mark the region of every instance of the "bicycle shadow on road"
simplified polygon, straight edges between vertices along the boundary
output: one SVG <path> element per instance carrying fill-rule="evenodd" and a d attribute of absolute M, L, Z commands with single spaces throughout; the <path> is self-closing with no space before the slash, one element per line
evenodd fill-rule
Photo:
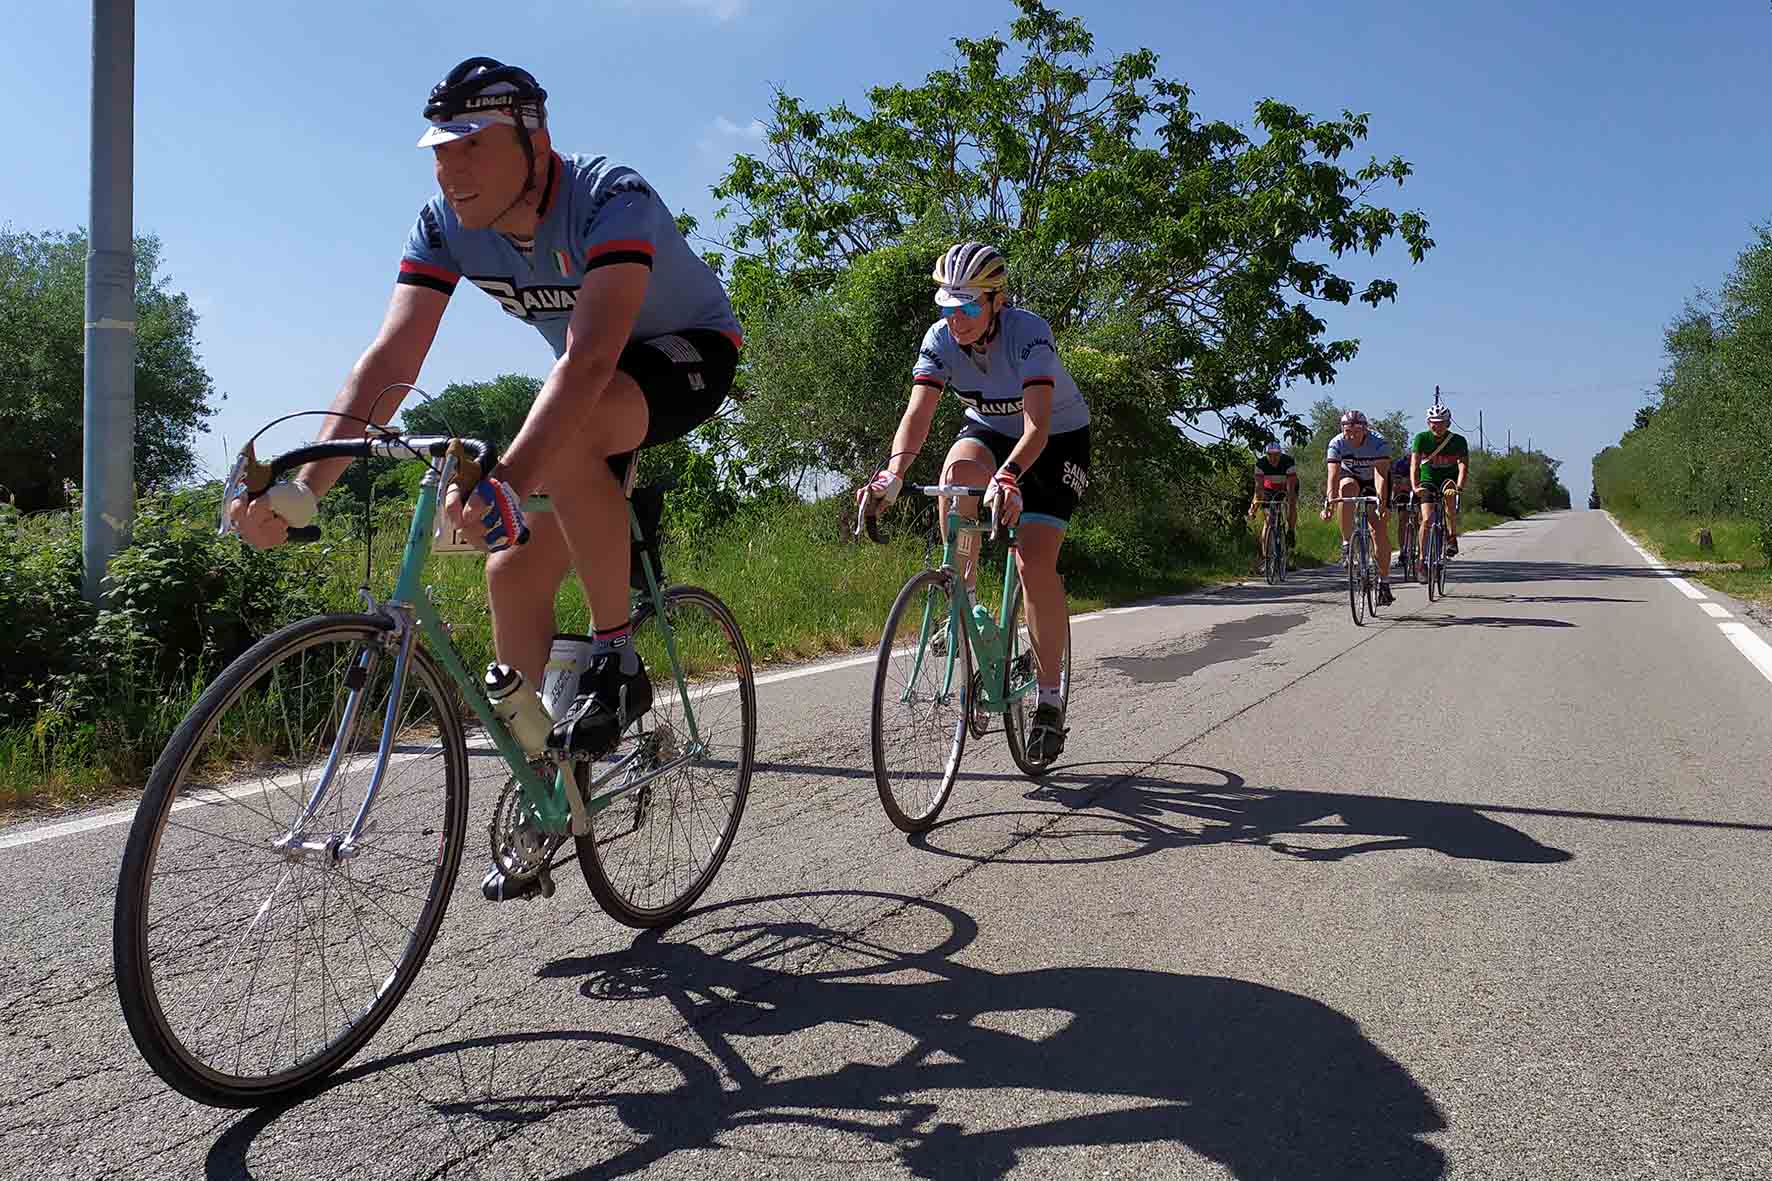
<path fill-rule="evenodd" d="M 1208 1158 L 1237 1178 L 1381 1176 L 1406 1181 L 1441 1177 L 1445 1156 L 1421 1137 L 1445 1130 L 1444 1116 L 1410 1072 L 1367 1039 L 1353 1019 L 1306 996 L 1231 978 L 1106 967 L 1058 967 L 998 972 L 953 960 L 978 932 L 971 915 L 939 901 L 864 891 L 820 891 L 731 901 L 696 912 L 667 933 L 644 933 L 625 951 L 555 960 L 540 975 L 578 984 L 586 1024 L 608 1026 L 611 1007 L 667 997 L 682 1022 L 670 1039 L 570 1030 L 451 1042 L 380 1060 L 349 1073 L 357 1077 L 430 1058 L 434 1082 L 462 1078 L 461 1094 L 425 1096 L 493 1175 L 500 1160 L 523 1160 L 525 1174 L 584 1179 L 624 1177 L 687 1152 L 677 1165 L 721 1172 L 785 1172 L 843 1162 L 862 1173 L 901 1169 L 926 1178 L 1004 1176 L 1039 1149 L 1114 1147 L 1175 1167 L 1181 1147 Z M 857 932 L 824 925 L 825 904 L 834 894 L 861 898 L 876 916 Z M 502 1046 L 504 1069 L 489 1074 L 481 1065 Z M 608 1060 L 601 1071 L 575 1054 Z"/>
<path fill-rule="evenodd" d="M 1422 849 L 1456 859 L 1515 864 L 1554 864 L 1572 860 L 1572 853 L 1546 845 L 1470 804 L 1276 787 L 1253 787 L 1233 771 L 1189 764 L 1139 764 L 1132 773 L 1090 773 L 1089 766 L 1120 767 L 1124 764 L 1075 764 L 1052 771 L 1024 798 L 1060 805 L 1062 812 L 1018 812 L 1026 837 L 1009 848 L 988 855 L 966 851 L 960 829 L 1012 814 L 999 812 L 956 816 L 935 826 L 914 842 L 928 850 L 961 859 L 1030 864 L 1111 861 L 1164 851 L 1234 843 L 1264 846 L 1301 860 L 1337 861 L 1367 853 Z"/>

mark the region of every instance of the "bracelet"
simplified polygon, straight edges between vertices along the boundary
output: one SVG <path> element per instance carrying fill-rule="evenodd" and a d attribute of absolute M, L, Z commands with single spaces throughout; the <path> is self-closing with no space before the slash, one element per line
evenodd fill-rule
<path fill-rule="evenodd" d="M 1011 460 L 1003 462 L 1000 471 L 1009 473 L 1011 477 L 1018 481 L 1022 473 L 1021 465 Z"/>

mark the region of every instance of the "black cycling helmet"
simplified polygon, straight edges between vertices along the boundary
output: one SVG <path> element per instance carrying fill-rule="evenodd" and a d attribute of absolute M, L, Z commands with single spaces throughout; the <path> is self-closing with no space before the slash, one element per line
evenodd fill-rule
<path fill-rule="evenodd" d="M 526 162 L 526 182 L 519 200 L 535 187 L 534 172 L 535 156 L 531 132 L 546 126 L 546 92 L 528 71 L 482 55 L 461 61 L 432 89 L 422 112 L 431 125 L 417 146 L 429 147 L 476 133 L 495 123 L 515 128 Z"/>
<path fill-rule="evenodd" d="M 524 115 L 534 119 L 538 127 L 544 123 L 547 93 L 527 70 L 506 64 L 490 57 L 478 56 L 463 60 L 433 87 L 423 110 L 424 118 L 433 122 L 471 114 L 477 110 L 505 108 L 513 116 Z"/>

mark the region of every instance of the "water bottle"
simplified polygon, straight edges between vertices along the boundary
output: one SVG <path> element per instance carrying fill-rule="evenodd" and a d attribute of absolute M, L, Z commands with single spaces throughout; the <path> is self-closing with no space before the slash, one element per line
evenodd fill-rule
<path fill-rule="evenodd" d="M 494 712 L 526 754 L 533 756 L 543 752 L 552 723 L 536 691 L 528 685 L 520 670 L 496 662 L 488 665 L 484 679 L 484 686 Z"/>
<path fill-rule="evenodd" d="M 988 608 L 984 604 L 975 603 L 972 608 L 972 615 L 982 642 L 988 645 L 995 644 L 998 638 L 998 627 Z"/>

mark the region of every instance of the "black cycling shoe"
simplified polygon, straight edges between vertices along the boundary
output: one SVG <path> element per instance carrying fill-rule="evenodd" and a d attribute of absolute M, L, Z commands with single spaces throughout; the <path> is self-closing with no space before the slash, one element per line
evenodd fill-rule
<path fill-rule="evenodd" d="M 494 865 L 483 878 L 481 886 L 484 899 L 495 902 L 532 899 L 552 892 L 545 888 L 539 876 L 533 877 L 516 877 L 508 876 Z"/>
<path fill-rule="evenodd" d="M 1288 551 L 1295 551 L 1297 546 L 1295 530 L 1288 528 L 1285 533 L 1285 543 Z"/>
<path fill-rule="evenodd" d="M 1456 539 L 1448 539 L 1444 552 L 1445 556 L 1449 558 L 1457 555 L 1458 551 L 1458 547 Z"/>
<path fill-rule="evenodd" d="M 593 759 L 601 758 L 615 748 L 628 725 L 651 708 L 653 697 L 650 680 L 642 663 L 635 674 L 623 675 L 620 656 L 612 652 L 596 656 L 579 681 L 581 692 L 550 732 L 547 743 L 549 751 L 583 754 Z"/>
<path fill-rule="evenodd" d="M 1067 730 L 1063 725 L 1063 712 L 1058 706 L 1041 705 L 1036 707 L 1028 732 L 1026 747 L 1026 755 L 1031 761 L 1039 763 L 1050 763 L 1062 753 Z"/>
<path fill-rule="evenodd" d="M 1390 606 L 1395 602 L 1389 582 L 1381 581 L 1378 587 L 1376 600 L 1377 606 Z"/>

